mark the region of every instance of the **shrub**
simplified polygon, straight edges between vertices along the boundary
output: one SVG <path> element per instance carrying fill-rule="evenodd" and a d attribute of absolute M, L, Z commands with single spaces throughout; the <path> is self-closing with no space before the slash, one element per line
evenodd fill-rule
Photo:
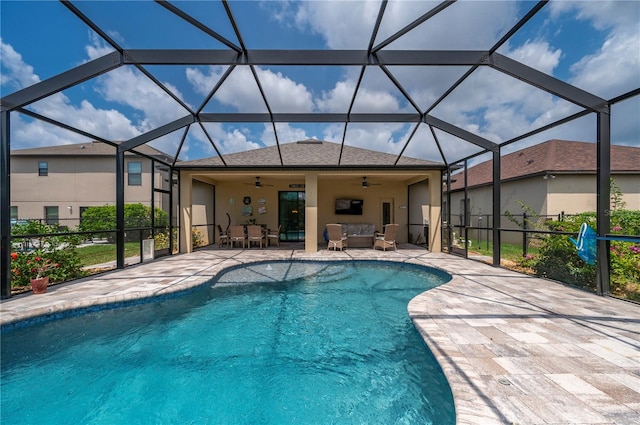
<path fill-rule="evenodd" d="M 194 248 L 199 247 L 205 246 L 203 236 L 202 238 L 202 233 L 196 228 L 192 228 L 192 245 Z"/>
<path fill-rule="evenodd" d="M 596 267 L 586 263 L 577 256 L 575 247 L 566 235 L 550 235 L 543 239 L 540 247 L 538 260 L 533 267 L 537 276 L 545 277 L 588 289 L 595 290 L 596 286 Z M 562 221 L 553 220 L 547 223 L 550 230 L 556 231 L 573 232 L 577 233 L 581 224 L 587 221 L 593 228 L 595 221 L 595 213 L 585 213 L 576 216 L 564 217 Z"/>
<path fill-rule="evenodd" d="M 116 207 L 111 205 L 103 205 L 105 206 L 90 207 L 85 210 L 82 215 L 82 219 L 78 229 L 84 232 L 92 232 L 92 235 L 98 237 L 106 237 L 109 241 L 113 242 L 115 238 L 116 222 Z M 151 220 L 152 208 L 143 204 L 138 203 L 134 204 L 127 204 L 124 206 L 125 224 L 125 229 L 140 228 L 151 227 Z M 154 218 L 154 225 L 157 227 L 164 227 L 168 226 L 168 214 L 164 211 L 157 208 L 153 208 Z M 127 236 L 126 241 L 136 240 L 149 236 L 150 231 L 139 236 L 135 231 Z M 103 231 L 111 231 L 107 233 Z"/>
<path fill-rule="evenodd" d="M 54 234 L 50 236 L 28 238 L 32 241 L 33 249 L 27 250 L 17 250 L 11 253 L 11 287 L 22 287 L 30 284 L 30 278 L 35 278 L 39 269 L 49 278 L 51 283 L 62 282 L 79 278 L 85 276 L 86 272 L 82 269 L 82 265 L 76 248 L 80 241 L 80 237 L 76 235 L 56 234 L 57 226 L 42 224 L 36 221 L 29 221 L 28 223 L 15 225 L 12 229 L 12 236 L 46 234 Z"/>
<path fill-rule="evenodd" d="M 533 265 L 536 275 L 549 278 L 577 286 L 596 290 L 596 266 L 587 264 L 577 256 L 575 247 L 566 235 L 550 235 L 544 239 L 540 248 L 538 261 Z M 611 293 L 617 296 L 634 300 L 640 301 L 640 244 L 636 243 L 619 241 L 610 241 L 610 273 Z M 640 211 L 622 210 L 612 211 L 611 220 L 611 226 L 612 234 L 640 235 Z M 560 221 L 552 221 L 547 223 L 551 230 L 577 233 L 581 224 L 585 222 L 595 229 L 596 218 L 595 213 L 585 213 L 574 216 L 566 216 Z"/>

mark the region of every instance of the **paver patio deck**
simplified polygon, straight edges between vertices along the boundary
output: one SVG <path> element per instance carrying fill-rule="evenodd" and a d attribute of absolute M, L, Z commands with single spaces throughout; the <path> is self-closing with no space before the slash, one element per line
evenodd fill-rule
<path fill-rule="evenodd" d="M 17 296 L 0 302 L 0 324 L 4 325 L 45 314 L 168 293 L 202 284 L 227 267 L 270 259 L 346 260 L 355 259 L 378 259 L 427 265 L 442 269 L 453 275 L 451 282 L 416 296 L 408 306 L 409 314 L 443 369 L 454 394 L 458 424 L 640 424 L 640 306 L 611 298 L 601 297 L 556 283 L 446 254 L 432 253 L 407 245 L 395 251 L 382 252 L 369 249 L 351 249 L 340 253 L 322 249 L 314 254 L 294 249 L 203 249 L 190 254 L 178 255 L 77 281 L 72 284 L 52 286 L 46 294 Z"/>

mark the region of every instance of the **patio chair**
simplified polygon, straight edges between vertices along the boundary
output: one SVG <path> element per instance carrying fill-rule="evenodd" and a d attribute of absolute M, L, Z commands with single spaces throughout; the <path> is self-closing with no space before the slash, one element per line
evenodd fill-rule
<path fill-rule="evenodd" d="M 392 247 L 397 251 L 396 240 L 395 242 L 397 230 L 399 226 L 398 224 L 388 224 L 384 226 L 384 233 L 376 232 L 374 244 L 373 249 L 380 247 L 384 252 L 388 248 Z"/>
<path fill-rule="evenodd" d="M 268 229 L 267 232 L 267 246 L 269 245 L 269 241 L 274 240 L 275 240 L 277 246 L 279 247 L 280 238 L 281 226 L 280 224 L 277 229 L 277 230 Z"/>
<path fill-rule="evenodd" d="M 342 250 L 347 247 L 347 236 L 342 231 L 342 224 L 328 224 L 326 225 L 328 237 L 328 242 L 327 251 L 332 247 L 334 251 L 338 249 Z"/>
<path fill-rule="evenodd" d="M 238 243 L 242 242 L 242 247 L 244 250 L 245 244 L 245 233 L 244 226 L 240 225 L 236 225 L 229 228 L 229 241 L 228 246 L 233 249 L 234 243 L 238 242 Z"/>
<path fill-rule="evenodd" d="M 264 234 L 260 225 L 247 225 L 247 233 L 248 247 L 251 248 L 252 242 L 260 242 L 260 248 L 262 248 L 264 238 Z"/>
<path fill-rule="evenodd" d="M 227 232 L 222 229 L 221 225 L 217 225 L 217 227 L 219 235 L 219 247 L 223 247 L 223 244 L 228 244 L 229 242 L 229 236 Z"/>

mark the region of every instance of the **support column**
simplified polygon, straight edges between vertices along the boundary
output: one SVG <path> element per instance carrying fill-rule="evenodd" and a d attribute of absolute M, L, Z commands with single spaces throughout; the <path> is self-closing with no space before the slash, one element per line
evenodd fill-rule
<path fill-rule="evenodd" d="M 316 173 L 310 173 L 305 175 L 305 252 L 318 252 L 318 247 L 318 177 Z"/>
<path fill-rule="evenodd" d="M 597 215 L 597 236 L 603 236 L 610 233 L 610 178 L 611 174 L 610 169 L 610 107 L 607 106 L 606 110 L 597 113 Z M 600 295 L 608 295 L 610 292 L 610 272 L 609 268 L 610 260 L 610 240 L 597 240 L 597 267 L 596 271 L 597 287 L 597 293 Z"/>
<path fill-rule="evenodd" d="M 501 224 L 501 213 L 500 209 L 501 203 L 501 164 L 500 149 L 498 148 L 493 154 L 493 206 L 492 210 L 493 218 L 493 266 L 500 266 L 501 252 L 501 234 L 500 230 Z"/>
<path fill-rule="evenodd" d="M 125 221 L 124 206 L 125 202 L 124 187 L 124 166 L 125 168 L 124 157 L 125 151 L 118 148 L 116 155 L 116 237 L 116 269 L 124 269 L 125 265 Z"/>
<path fill-rule="evenodd" d="M 181 172 L 180 177 L 180 199 L 179 205 L 180 205 L 179 223 L 180 229 L 179 233 L 180 237 L 179 248 L 179 253 L 191 253 L 193 250 L 191 232 L 193 220 L 192 213 L 192 176 L 188 173 Z"/>
<path fill-rule="evenodd" d="M 442 208 L 442 181 L 441 174 L 431 173 L 429 176 L 429 200 L 430 204 L 429 225 L 429 252 L 442 252 L 441 240 L 442 242 L 441 232 L 442 216 L 441 218 Z"/>
<path fill-rule="evenodd" d="M 11 200 L 10 193 L 10 116 L 8 111 L 2 111 L 0 118 L 1 143 L 0 150 L 0 215 L 1 219 L 0 226 L 0 233 L 1 237 L 0 248 L 1 273 L 0 274 L 0 299 L 9 298 L 11 295 L 11 260 L 10 256 L 11 248 L 11 229 L 10 204 Z"/>

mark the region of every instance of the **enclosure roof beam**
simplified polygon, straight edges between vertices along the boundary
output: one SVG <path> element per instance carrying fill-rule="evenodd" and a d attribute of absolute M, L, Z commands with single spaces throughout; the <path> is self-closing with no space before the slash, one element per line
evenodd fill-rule
<path fill-rule="evenodd" d="M 267 113 L 202 113 L 198 115 L 198 119 L 203 122 L 281 122 L 304 123 L 334 123 L 357 122 L 365 123 L 372 122 L 418 122 L 422 119 L 420 113 L 353 113 L 349 114 L 345 113 L 275 113 L 271 114 Z"/>
<path fill-rule="evenodd" d="M 120 66 L 123 60 L 121 55 L 117 52 L 113 52 L 104 56 L 78 66 L 72 69 L 8 95 L 0 99 L 2 111 L 13 110 L 49 96 L 109 71 Z"/>
<path fill-rule="evenodd" d="M 493 68 L 542 90 L 562 98 L 572 103 L 579 105 L 592 111 L 597 112 L 607 107 L 607 101 L 604 99 L 569 84 L 550 75 L 544 73 L 507 57 L 497 53 L 493 53 L 490 58 L 490 66 Z"/>
<path fill-rule="evenodd" d="M 126 151 L 137 147 L 184 127 L 195 122 L 195 119 L 193 115 L 188 115 L 184 117 L 133 138 L 126 141 L 118 145 L 118 151 Z"/>
<path fill-rule="evenodd" d="M 370 53 L 366 50 L 271 50 L 267 49 L 247 50 L 245 54 L 240 54 L 232 50 L 206 49 L 132 49 L 124 51 L 124 64 L 159 65 L 247 65 L 318 66 L 346 66 L 379 65 L 396 66 L 405 65 L 466 66 L 486 63 L 489 52 L 472 50 L 395 50 Z"/>
<path fill-rule="evenodd" d="M 424 120 L 426 123 L 441 130 L 492 152 L 497 152 L 499 148 L 497 144 L 461 128 L 429 115 L 425 115 Z"/>

